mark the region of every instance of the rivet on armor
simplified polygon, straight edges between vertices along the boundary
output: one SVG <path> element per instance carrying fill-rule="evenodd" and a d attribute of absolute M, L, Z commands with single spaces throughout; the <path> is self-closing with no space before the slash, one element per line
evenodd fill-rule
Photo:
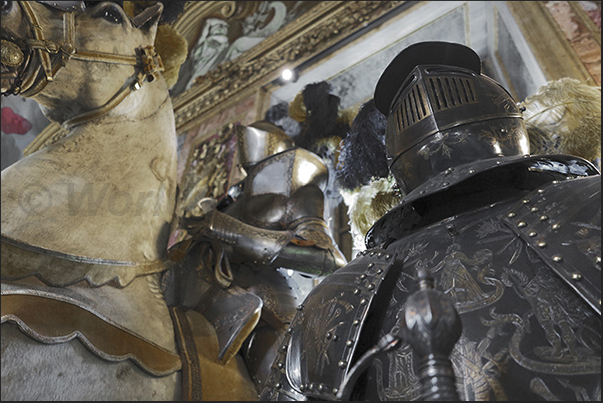
<path fill-rule="evenodd" d="M 391 259 L 392 256 L 389 254 L 388 253 L 385 257 L 386 261 L 387 260 Z"/>
<path fill-rule="evenodd" d="M 320 384 L 318 387 L 318 391 L 321 392 L 321 393 L 326 391 L 326 386 L 324 384 Z"/>
<path fill-rule="evenodd" d="M 283 345 L 281 348 L 282 351 L 285 352 L 286 352 L 288 347 L 287 345 Z"/>
<path fill-rule="evenodd" d="M 526 199 L 522 200 L 523 205 L 524 204 L 526 204 L 530 203 L 530 200 L 529 199 Z"/>
<path fill-rule="evenodd" d="M 384 255 L 383 254 L 382 252 L 378 252 L 377 255 L 378 258 L 380 258 Z"/>
<path fill-rule="evenodd" d="M 291 334 L 293 332 L 293 328 L 289 327 L 287 330 L 287 333 Z"/>
<path fill-rule="evenodd" d="M 376 271 L 377 274 L 381 274 L 383 272 L 383 268 L 382 270 L 381 268 Z"/>
<path fill-rule="evenodd" d="M 447 182 L 443 182 L 442 185 L 444 187 L 449 185 L 449 183 Z"/>
<path fill-rule="evenodd" d="M 517 224 L 517 225 L 519 228 L 523 228 L 527 226 L 528 225 L 524 222 L 522 221 Z"/>
<path fill-rule="evenodd" d="M 362 252 L 358 252 L 356 256 L 357 257 L 358 257 L 362 256 Z"/>
<path fill-rule="evenodd" d="M 339 392 L 338 388 L 333 388 L 332 393 L 332 394 L 337 395 L 338 391 Z"/>
<path fill-rule="evenodd" d="M 297 308 L 297 310 L 301 310 L 299 311 L 303 310 L 304 307 L 303 304 L 302 305 L 298 305 Z"/>
<path fill-rule="evenodd" d="M 360 302 L 361 305 L 366 305 L 368 301 L 366 299 L 362 299 Z"/>
<path fill-rule="evenodd" d="M 315 387 L 314 383 L 311 383 L 307 385 L 308 389 L 313 390 Z"/>
<path fill-rule="evenodd" d="M 333 341 L 338 341 L 339 339 L 340 338 L 336 335 L 333 335 Z"/>
<path fill-rule="evenodd" d="M 545 242 L 539 242 L 538 245 L 538 247 L 543 248 L 547 246 L 547 243 Z"/>
<path fill-rule="evenodd" d="M 538 234 L 534 231 L 532 231 L 528 233 L 528 236 L 530 237 L 534 237 Z"/>
<path fill-rule="evenodd" d="M 284 367 L 283 363 L 281 362 L 280 361 L 277 365 L 278 368 L 281 369 Z"/>
<path fill-rule="evenodd" d="M 302 391 L 302 392 L 306 389 L 304 384 L 301 384 L 299 387 L 300 391 Z"/>
<path fill-rule="evenodd" d="M 501 164 L 501 161 L 496 161 L 496 164 L 499 165 Z"/>
<path fill-rule="evenodd" d="M 548 220 L 549 217 L 545 215 L 543 215 L 539 217 L 540 221 L 544 221 Z"/>
<path fill-rule="evenodd" d="M 367 268 L 369 268 L 369 269 L 373 267 L 374 267 L 374 262 L 373 264 L 372 262 L 368 264 Z"/>
<path fill-rule="evenodd" d="M 343 361 L 339 361 L 338 364 L 338 366 L 341 368 L 345 368 L 347 366 L 347 362 L 342 360 Z"/>
<path fill-rule="evenodd" d="M 354 342 L 351 340 L 347 340 L 345 344 L 346 344 L 347 347 L 350 347 L 354 345 Z"/>
<path fill-rule="evenodd" d="M 537 207 L 533 207 L 529 210 L 532 212 L 536 212 L 539 211 L 539 208 Z"/>
<path fill-rule="evenodd" d="M 572 273 L 571 277 L 573 281 L 578 281 L 582 279 L 582 275 L 579 273 Z"/>
<path fill-rule="evenodd" d="M 541 194 L 545 193 L 545 189 L 538 189 L 538 193 Z"/>
<path fill-rule="evenodd" d="M 375 254 L 374 250 L 373 252 L 372 250 L 369 254 L 370 257 L 374 256 Z"/>
<path fill-rule="evenodd" d="M 599 256 L 595 258 L 596 262 L 596 263 L 600 264 L 601 262 L 601 257 Z"/>
<path fill-rule="evenodd" d="M 557 262 L 561 262 L 563 260 L 562 256 L 558 255 L 554 255 L 556 256 L 553 256 L 553 261 Z"/>
<path fill-rule="evenodd" d="M 557 224 L 559 223 L 552 225 L 552 229 L 555 230 L 557 230 L 561 228 L 561 224 Z"/>
<path fill-rule="evenodd" d="M 512 212 L 508 213 L 507 216 L 508 218 L 512 218 L 516 216 L 516 213 Z"/>
<path fill-rule="evenodd" d="M 361 322 L 357 319 L 356 319 L 351 323 L 355 326 L 358 326 L 360 323 Z"/>
<path fill-rule="evenodd" d="M 358 277 L 361 279 L 366 279 L 367 275 L 365 274 L 363 274 Z"/>
<path fill-rule="evenodd" d="M 356 290 L 355 288 L 353 292 L 356 296 L 357 295 L 361 293 L 360 289 L 356 288 Z"/>
<path fill-rule="evenodd" d="M 470 169 L 468 172 L 471 174 L 475 173 L 475 170 L 474 169 Z"/>
<path fill-rule="evenodd" d="M 280 389 L 282 388 L 282 384 L 280 383 L 278 383 L 275 385 L 276 389 Z"/>
<path fill-rule="evenodd" d="M 327 339 L 331 339 L 332 335 L 331 331 L 330 333 L 329 331 L 326 335 L 326 336 Z"/>
<path fill-rule="evenodd" d="M 553 184 L 556 184 L 561 183 L 557 180 L 552 181 Z"/>
<path fill-rule="evenodd" d="M 369 284 L 368 286 L 367 284 L 367 289 L 369 290 L 373 290 L 375 287 L 375 285 L 373 284 Z"/>

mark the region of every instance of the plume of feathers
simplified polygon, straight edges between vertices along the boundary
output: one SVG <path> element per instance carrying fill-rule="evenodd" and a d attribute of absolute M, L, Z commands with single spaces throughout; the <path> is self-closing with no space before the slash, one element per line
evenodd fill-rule
<path fill-rule="evenodd" d="M 341 189 L 341 193 L 348 210 L 349 223 L 353 244 L 355 250 L 365 250 L 365 236 L 374 223 L 392 208 L 399 204 L 401 197 L 397 188 L 396 182 L 392 175 L 387 175 L 386 177 L 370 179 L 367 183 L 353 190 L 347 189 Z"/>
<path fill-rule="evenodd" d="M 319 82 L 306 85 L 299 95 L 293 100 L 289 106 L 289 113 L 291 117 L 301 123 L 301 132 L 297 135 L 295 140 L 297 145 L 321 155 L 320 149 L 325 146 L 319 141 L 330 137 L 334 137 L 339 139 L 337 143 L 345 136 L 349 128 L 348 123 L 342 119 L 339 108 L 340 104 L 340 98 L 332 93 L 332 85 L 324 81 Z M 299 102 L 301 97 L 304 102 Z"/>
<path fill-rule="evenodd" d="M 363 104 L 351 123 L 351 127 L 342 143 L 338 163 L 336 169 L 336 174 L 343 200 L 348 209 L 349 224 L 355 250 L 365 250 L 365 236 L 374 223 L 392 208 L 400 202 L 401 196 L 395 180 L 389 172 L 387 162 L 385 147 L 385 135 L 387 124 L 387 119 L 375 106 L 374 99 Z"/>
<path fill-rule="evenodd" d="M 388 119 L 376 108 L 372 99 L 362 105 L 358 113 L 352 122 L 351 127 L 342 143 L 336 174 L 343 189 L 352 190 L 369 183 L 372 178 L 386 178 L 389 174 L 385 149 L 385 133 Z"/>
<path fill-rule="evenodd" d="M 564 78 L 546 83 L 540 87 L 537 93 L 526 98 L 521 104 L 525 109 L 523 115 L 530 141 L 531 154 L 568 154 L 578 156 L 591 161 L 601 157 L 601 87 L 588 85 L 572 78 Z"/>

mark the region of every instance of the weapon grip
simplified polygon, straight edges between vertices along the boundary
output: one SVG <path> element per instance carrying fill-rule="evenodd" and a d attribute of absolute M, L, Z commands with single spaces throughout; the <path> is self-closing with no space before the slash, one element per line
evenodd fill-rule
<path fill-rule="evenodd" d="M 422 387 L 422 400 L 433 401 L 437 400 L 450 401 L 459 400 L 455 382 L 455 377 L 449 357 L 462 332 L 462 323 L 452 301 L 440 291 L 435 289 L 433 278 L 424 270 L 418 270 L 420 289 L 410 296 L 407 300 L 401 320 L 400 326 L 403 339 L 410 344 L 419 360 L 419 376 Z"/>

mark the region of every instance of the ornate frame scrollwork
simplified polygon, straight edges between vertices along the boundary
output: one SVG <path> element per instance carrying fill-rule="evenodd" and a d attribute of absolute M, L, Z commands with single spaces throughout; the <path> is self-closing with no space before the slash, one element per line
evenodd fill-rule
<path fill-rule="evenodd" d="M 295 67 L 319 54 L 405 2 L 401 1 L 334 1 L 321 2 L 268 38 L 234 60 L 225 62 L 198 79 L 197 83 L 174 99 L 174 108 L 177 128 L 178 132 L 189 130 L 201 121 L 221 112 L 257 91 L 260 87 L 269 83 L 279 76 L 281 67 L 288 66 Z"/>

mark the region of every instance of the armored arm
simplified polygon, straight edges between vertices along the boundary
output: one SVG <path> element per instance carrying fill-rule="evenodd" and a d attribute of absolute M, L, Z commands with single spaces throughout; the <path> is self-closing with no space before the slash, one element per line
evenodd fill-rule
<path fill-rule="evenodd" d="M 219 239 L 224 245 L 232 261 L 248 260 L 262 266 L 283 267 L 315 275 L 323 275 L 334 271 L 347 263 L 345 258 L 336 245 L 330 234 L 330 230 L 323 218 L 324 206 L 324 196 L 321 190 L 313 185 L 308 185 L 296 190 L 289 199 L 285 208 L 286 212 L 282 224 L 287 229 L 279 230 L 267 229 L 260 226 L 247 224 L 242 220 L 216 210 L 212 199 L 205 199 L 199 202 L 201 216 L 186 218 L 184 225 L 188 233 L 194 237 L 207 237 Z M 248 200 L 246 204 L 253 205 L 254 203 Z M 254 217 L 256 222 L 260 221 L 258 217 Z"/>
<path fill-rule="evenodd" d="M 203 216 L 186 218 L 183 223 L 184 227 L 193 238 L 213 238 L 221 241 L 232 261 L 241 260 L 248 260 L 260 265 L 266 265 L 271 264 L 281 250 L 294 236 L 293 231 L 278 231 L 259 228 L 245 223 L 235 218 L 216 210 L 212 199 L 204 199 L 199 202 Z"/>

